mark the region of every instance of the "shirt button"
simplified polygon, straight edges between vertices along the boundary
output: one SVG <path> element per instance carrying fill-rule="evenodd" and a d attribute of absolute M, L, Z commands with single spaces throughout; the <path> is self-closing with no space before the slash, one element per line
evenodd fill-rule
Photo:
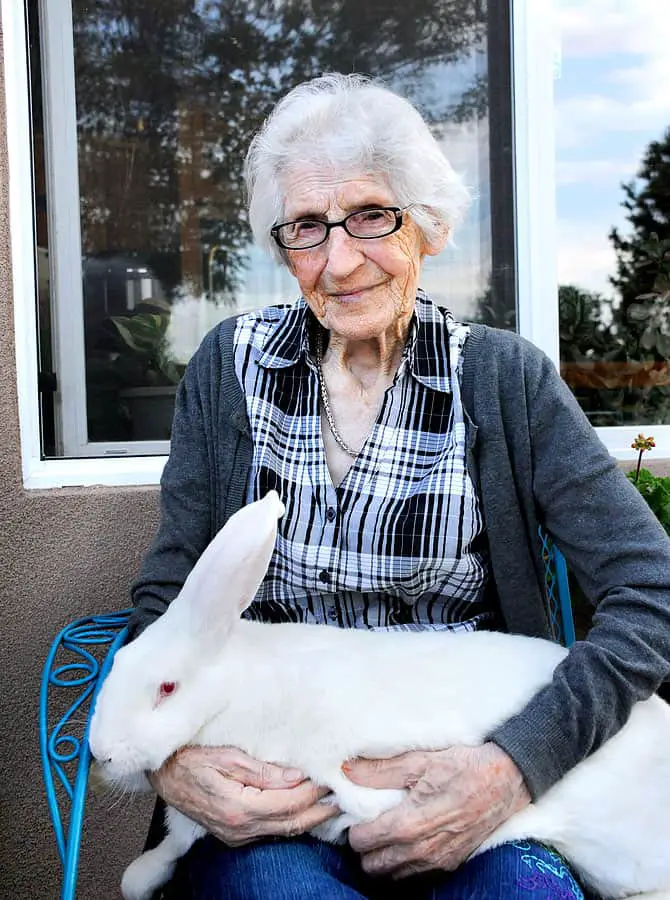
<path fill-rule="evenodd" d="M 330 581 L 330 574 L 327 570 L 323 569 L 319 574 L 319 580 L 323 583 L 329 583 Z"/>
<path fill-rule="evenodd" d="M 326 518 L 328 522 L 333 522 L 336 518 L 336 514 L 337 516 L 336 510 L 332 507 L 328 507 L 326 513 Z"/>

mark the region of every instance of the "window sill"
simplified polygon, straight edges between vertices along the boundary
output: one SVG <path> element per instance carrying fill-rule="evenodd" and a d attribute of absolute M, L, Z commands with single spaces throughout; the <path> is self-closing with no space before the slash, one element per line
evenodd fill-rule
<path fill-rule="evenodd" d="M 39 490 L 69 487 L 116 486 L 149 486 L 158 485 L 167 457 L 162 456 L 113 458 L 33 460 L 24 468 L 24 487 L 28 490 Z"/>

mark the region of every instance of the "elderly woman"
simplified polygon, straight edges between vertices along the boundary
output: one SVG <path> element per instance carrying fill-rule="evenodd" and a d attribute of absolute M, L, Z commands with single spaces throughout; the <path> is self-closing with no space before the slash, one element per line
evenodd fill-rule
<path fill-rule="evenodd" d="M 410 788 L 406 802 L 373 822 L 350 829 L 350 848 L 328 846 L 304 834 L 334 813 L 319 801 L 324 793 L 296 772 L 248 757 L 235 748 L 184 748 L 151 777 L 159 794 L 212 832 L 186 856 L 180 898 L 470 898 L 583 897 L 581 889 L 556 853 L 532 843 L 502 846 L 468 861 L 469 856 L 500 823 L 540 795 L 621 727 L 634 703 L 653 692 L 670 671 L 670 557 L 668 540 L 646 506 L 609 457 L 549 360 L 517 335 L 457 323 L 419 288 L 422 261 L 442 250 L 466 205 L 467 194 L 421 117 L 407 101 L 360 77 L 330 75 L 300 86 L 281 101 L 251 145 L 246 167 L 250 221 L 257 241 L 269 247 L 296 279 L 301 297 L 292 305 L 272 307 L 224 322 L 206 337 L 187 369 L 177 397 L 171 453 L 162 479 L 162 525 L 134 588 L 135 632 L 146 626 L 173 599 L 204 547 L 235 509 L 275 488 L 286 503 L 281 545 L 248 615 L 273 622 L 299 620 L 333 627 L 423 629 L 499 628 L 529 634 L 549 635 L 537 534 L 540 522 L 557 540 L 597 611 L 587 639 L 574 646 L 549 686 L 478 748 L 457 746 L 385 760 L 352 760 L 347 774 L 363 785 Z"/>

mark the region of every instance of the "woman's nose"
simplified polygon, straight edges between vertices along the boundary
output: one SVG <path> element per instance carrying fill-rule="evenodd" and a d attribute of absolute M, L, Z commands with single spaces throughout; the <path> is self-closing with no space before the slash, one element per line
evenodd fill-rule
<path fill-rule="evenodd" d="M 331 231 L 326 246 L 327 259 L 326 264 L 326 269 L 329 275 L 339 279 L 345 277 L 355 270 L 364 261 L 364 254 L 357 239 L 352 237 L 342 228 L 336 228 Z"/>

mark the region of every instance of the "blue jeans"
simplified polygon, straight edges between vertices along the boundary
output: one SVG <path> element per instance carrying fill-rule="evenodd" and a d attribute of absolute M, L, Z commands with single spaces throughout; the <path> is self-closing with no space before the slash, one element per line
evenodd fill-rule
<path fill-rule="evenodd" d="M 265 841 L 231 850 L 209 836 L 197 842 L 181 863 L 179 873 L 179 900 L 481 900 L 585 900 L 585 896 L 562 858 L 544 846 L 526 841 L 506 844 L 475 857 L 453 873 L 431 873 L 397 881 L 367 876 L 358 863 L 358 858 L 348 846 L 332 846 L 306 835 L 295 839 Z"/>

